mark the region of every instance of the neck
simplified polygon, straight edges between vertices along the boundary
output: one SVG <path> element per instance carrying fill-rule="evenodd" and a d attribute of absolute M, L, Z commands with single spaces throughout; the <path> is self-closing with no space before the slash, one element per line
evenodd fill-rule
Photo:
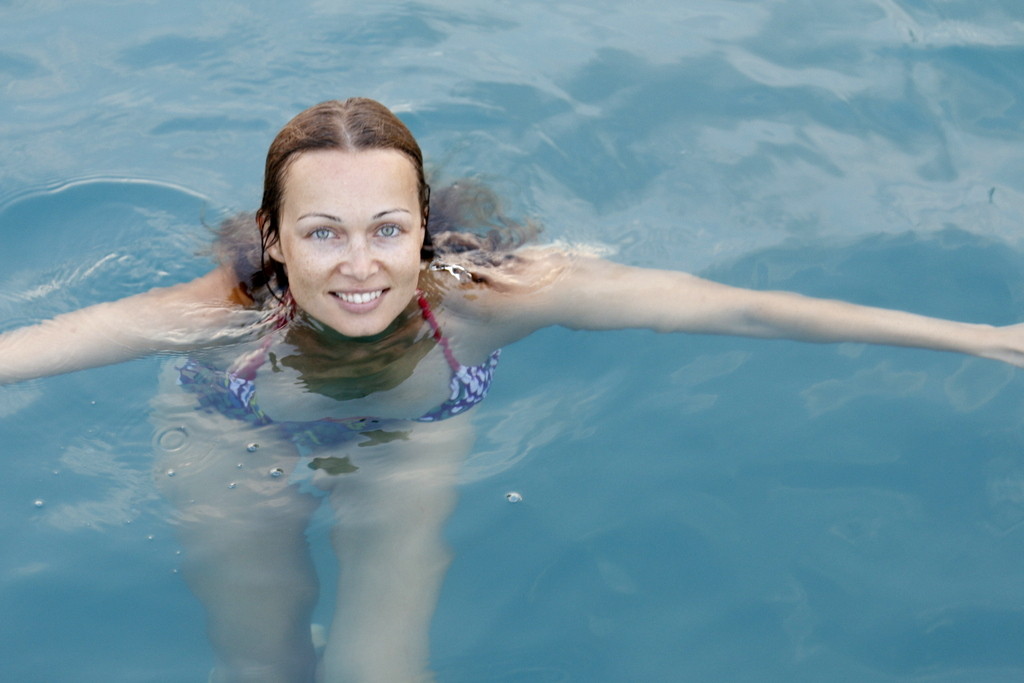
<path fill-rule="evenodd" d="M 423 298 L 417 291 L 417 297 L 411 300 L 399 315 L 383 330 L 377 334 L 366 336 L 351 336 L 345 335 L 318 320 L 301 310 L 294 315 L 292 328 L 305 331 L 304 336 L 318 339 L 323 345 L 347 345 L 351 344 L 372 345 L 387 341 L 394 336 L 400 336 L 416 325 L 417 321 L 421 316 L 419 302 Z"/>
<path fill-rule="evenodd" d="M 360 397 L 395 387 L 409 377 L 419 362 L 436 345 L 436 338 L 421 309 L 421 296 L 417 296 L 385 330 L 376 335 L 365 337 L 351 337 L 344 335 L 303 313 L 297 314 L 294 324 L 289 327 L 285 340 L 290 350 L 276 360 L 283 365 L 299 371 L 301 380 L 309 390 L 341 400 Z"/>

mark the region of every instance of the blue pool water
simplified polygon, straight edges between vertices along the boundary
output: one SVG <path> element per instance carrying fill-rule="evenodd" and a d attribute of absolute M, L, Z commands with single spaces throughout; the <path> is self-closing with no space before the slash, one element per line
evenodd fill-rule
<path fill-rule="evenodd" d="M 980 322 L 1024 321 L 1024 10 L 1016 1 L 904 0 L 483 3 L 478 0 L 406 2 L 0 2 L 0 330 L 205 272 L 206 224 L 258 202 L 265 146 L 288 117 L 317 100 L 360 94 L 378 98 L 402 114 L 443 176 L 479 175 L 499 189 L 515 212 L 538 217 L 551 239 L 600 245 L 624 263 L 692 270 L 735 285 L 786 289 Z M 1012 681 L 1024 678 L 1024 384 L 1018 371 L 991 362 L 920 351 L 660 335 L 638 331 L 592 334 L 552 329 L 506 349 L 493 394 L 477 411 L 478 438 L 447 533 L 454 556 L 431 629 L 433 662 L 440 681 Z M 181 556 L 150 474 L 151 429 L 146 421 L 158 358 L 0 389 L 0 679 L 52 683 L 204 681 L 213 662 L 199 608 L 176 572 Z M 332 574 L 324 519 L 309 532 L 326 587 Z"/>

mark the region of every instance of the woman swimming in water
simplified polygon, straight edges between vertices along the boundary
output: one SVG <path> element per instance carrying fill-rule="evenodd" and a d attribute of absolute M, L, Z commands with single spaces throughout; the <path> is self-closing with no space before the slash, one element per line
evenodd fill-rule
<path fill-rule="evenodd" d="M 382 105 L 364 98 L 316 105 L 293 118 L 276 137 L 268 153 L 262 206 L 254 216 L 240 216 L 223 226 L 216 247 L 220 266 L 198 280 L 87 308 L 0 335 L 0 384 L 109 364 L 152 353 L 171 353 L 151 413 L 157 431 L 155 465 L 161 490 L 177 509 L 175 523 L 185 551 L 183 574 L 204 606 L 218 664 L 211 681 L 427 681 L 427 631 L 448 559 L 440 531 L 453 505 L 457 469 L 473 443 L 467 412 L 486 395 L 503 347 L 547 325 L 592 330 L 647 328 L 659 331 L 906 346 L 960 352 L 1024 366 L 1024 328 L 967 324 L 779 292 L 743 290 L 677 272 L 630 267 L 557 248 L 522 244 L 529 229 L 493 219 L 495 229 L 486 235 L 459 232 L 460 215 L 479 207 L 480 190 L 463 184 L 430 194 L 420 150 L 407 128 Z M 318 658 L 309 625 L 319 588 L 304 533 L 321 500 L 312 491 L 327 497 L 336 515 L 331 537 L 340 566 L 337 600 L 324 651 Z M 244 469 L 238 469 L 238 450 L 247 450 Z"/>

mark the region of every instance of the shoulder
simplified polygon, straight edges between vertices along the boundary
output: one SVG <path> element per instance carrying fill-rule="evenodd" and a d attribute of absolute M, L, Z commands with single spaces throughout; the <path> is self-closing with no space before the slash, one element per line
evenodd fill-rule
<path fill-rule="evenodd" d="M 585 279 L 605 262 L 584 250 L 558 245 L 523 247 L 507 254 L 500 261 L 482 266 L 478 263 L 450 259 L 436 266 L 432 279 L 439 284 L 440 297 L 448 324 L 458 326 L 464 337 L 479 339 L 482 346 L 497 347 L 514 341 L 540 328 L 560 323 L 566 316 L 566 308 L 571 305 L 571 292 L 581 279 Z M 454 266 L 455 273 L 448 270 L 444 266 Z"/>
<path fill-rule="evenodd" d="M 486 336 L 515 340 L 543 327 L 559 325 L 573 329 L 605 330 L 629 328 L 643 328 L 666 331 L 699 331 L 708 327 L 708 321 L 718 319 L 722 310 L 734 310 L 740 302 L 737 293 L 742 291 L 706 280 L 684 272 L 644 268 L 613 262 L 588 249 L 557 246 L 518 249 L 515 262 L 494 271 L 485 271 L 484 281 L 464 284 L 450 293 L 445 302 L 453 311 L 492 330 Z"/>
<path fill-rule="evenodd" d="M 221 266 L 191 281 L 163 288 L 158 288 L 111 304 L 125 319 L 134 321 L 134 326 L 141 335 L 147 330 L 158 339 L 163 339 L 171 345 L 177 340 L 185 347 L 208 344 L 217 339 L 229 340 L 258 321 L 261 314 L 255 309 L 230 268 Z"/>
<path fill-rule="evenodd" d="M 532 299 L 545 294 L 562 279 L 578 268 L 577 256 L 558 246 L 530 246 L 506 254 L 498 261 L 486 264 L 457 258 L 449 258 L 431 265 L 435 281 L 439 281 L 443 290 L 445 306 L 455 313 L 487 319 L 501 315 L 504 311 L 526 305 Z"/>
<path fill-rule="evenodd" d="M 187 305 L 217 305 L 225 307 L 250 306 L 253 302 L 246 292 L 232 268 L 222 265 L 191 281 L 164 288 L 152 290 L 143 296 L 159 298 L 168 303 L 177 303 Z"/>

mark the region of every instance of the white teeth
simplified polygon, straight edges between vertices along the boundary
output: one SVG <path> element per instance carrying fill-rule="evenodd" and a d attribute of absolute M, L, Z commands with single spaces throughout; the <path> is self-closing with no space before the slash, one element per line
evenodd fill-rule
<path fill-rule="evenodd" d="M 383 290 L 376 290 L 378 291 L 353 293 L 337 292 L 332 293 L 337 297 L 346 302 L 356 304 L 363 304 L 371 302 L 383 294 Z"/>

